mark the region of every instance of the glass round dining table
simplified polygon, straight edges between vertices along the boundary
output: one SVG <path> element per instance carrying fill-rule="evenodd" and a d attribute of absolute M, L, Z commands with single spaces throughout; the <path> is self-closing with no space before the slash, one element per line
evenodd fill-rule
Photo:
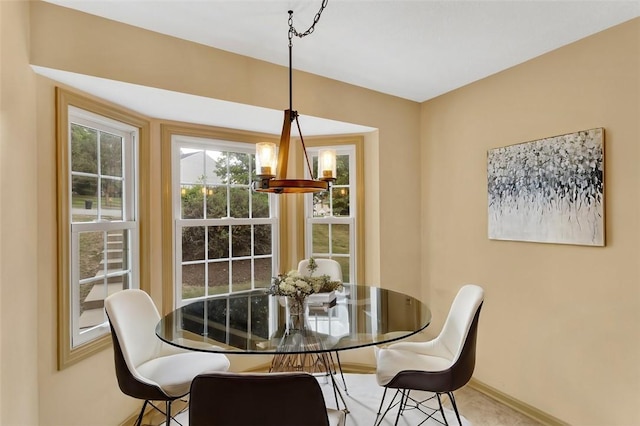
<path fill-rule="evenodd" d="M 287 316 L 285 298 L 268 294 L 265 289 L 211 297 L 186 304 L 163 317 L 156 327 L 156 334 L 162 340 L 172 345 L 192 350 L 224 353 L 271 354 L 319 353 L 346 350 L 385 343 L 406 338 L 426 328 L 431 321 L 431 313 L 427 305 L 412 296 L 377 287 L 344 285 L 344 289 L 336 294 L 335 299 L 318 300 L 312 297 L 308 301 L 308 311 L 303 329 L 291 329 Z"/>

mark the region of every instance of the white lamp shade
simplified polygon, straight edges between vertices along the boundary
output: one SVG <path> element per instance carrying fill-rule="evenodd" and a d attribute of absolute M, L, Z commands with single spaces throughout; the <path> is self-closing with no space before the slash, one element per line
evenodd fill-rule
<path fill-rule="evenodd" d="M 324 149 L 319 151 L 318 162 L 318 179 L 336 179 L 336 151 L 333 149 Z"/>
<path fill-rule="evenodd" d="M 276 176 L 276 165 L 277 161 L 276 150 L 276 144 L 269 142 L 261 142 L 256 144 L 256 174 L 259 176 Z"/>

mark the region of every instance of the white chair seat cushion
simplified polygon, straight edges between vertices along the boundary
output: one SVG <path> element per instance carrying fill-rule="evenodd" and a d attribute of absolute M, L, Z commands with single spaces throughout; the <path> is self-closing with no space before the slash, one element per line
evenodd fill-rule
<path fill-rule="evenodd" d="M 384 386 L 390 382 L 400 371 L 410 370 L 431 371 L 444 371 L 452 365 L 451 360 L 436 356 L 419 354 L 415 352 L 400 349 L 382 348 L 377 351 L 377 368 L 376 375 L 378 384 Z"/>
<path fill-rule="evenodd" d="M 186 352 L 152 359 L 138 366 L 137 370 L 140 375 L 154 382 L 169 396 L 179 397 L 189 393 L 191 383 L 194 377 L 204 372 L 211 371 L 224 371 L 228 370 L 230 364 L 228 359 L 224 355 L 199 352 Z"/>
<path fill-rule="evenodd" d="M 346 424 L 346 415 L 345 411 L 328 408 L 327 409 L 327 414 L 330 426 L 342 426 Z"/>

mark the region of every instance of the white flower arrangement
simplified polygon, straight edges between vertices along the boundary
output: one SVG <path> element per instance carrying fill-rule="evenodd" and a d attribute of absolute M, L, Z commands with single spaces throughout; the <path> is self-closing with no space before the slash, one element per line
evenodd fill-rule
<path fill-rule="evenodd" d="M 296 270 L 292 270 L 284 274 L 279 275 L 273 278 L 273 283 L 269 290 L 270 294 L 293 297 L 306 296 L 318 292 L 321 287 L 321 283 L 317 280 L 309 280 L 310 277 L 304 277 Z"/>
<path fill-rule="evenodd" d="M 342 288 L 342 283 L 338 281 L 332 281 L 328 275 L 323 275 L 316 277 L 312 276 L 317 268 L 317 264 L 313 258 L 310 258 L 308 267 L 309 275 L 305 276 L 301 274 L 296 270 L 291 270 L 285 274 L 281 274 L 273 278 L 272 284 L 268 290 L 269 294 L 282 296 L 293 297 L 300 301 L 304 300 L 308 296 L 315 293 L 324 292 L 329 292 L 334 290 L 338 290 Z"/>

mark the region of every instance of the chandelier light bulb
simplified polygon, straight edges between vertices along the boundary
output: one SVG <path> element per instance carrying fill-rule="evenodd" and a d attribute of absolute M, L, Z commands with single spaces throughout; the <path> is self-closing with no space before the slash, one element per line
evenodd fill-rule
<path fill-rule="evenodd" d="M 256 149 L 256 171 L 258 176 L 275 176 L 276 166 L 276 144 L 269 142 L 262 142 L 257 144 Z"/>

